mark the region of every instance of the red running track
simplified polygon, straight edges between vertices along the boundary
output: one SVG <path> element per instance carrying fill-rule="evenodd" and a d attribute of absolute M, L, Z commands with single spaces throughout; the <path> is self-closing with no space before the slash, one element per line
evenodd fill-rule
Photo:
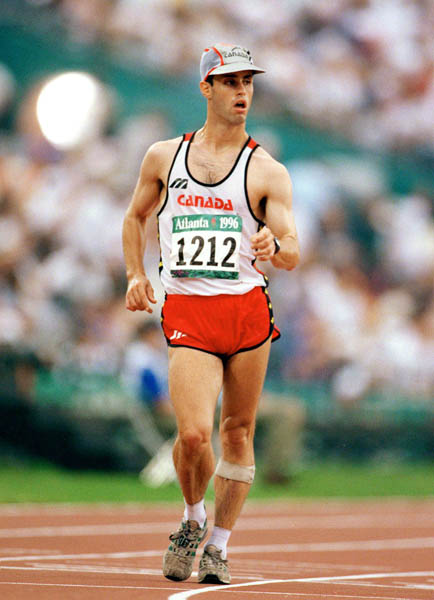
<path fill-rule="evenodd" d="M 232 578 L 230 586 L 204 586 L 196 583 L 196 573 L 186 582 L 170 582 L 161 575 L 162 554 L 166 550 L 168 533 L 177 528 L 182 511 L 181 505 L 149 508 L 145 505 L 0 505 L 0 600 L 163 600 L 202 600 L 314 600 L 318 599 L 349 600 L 434 600 L 434 499 L 377 501 L 313 501 L 264 504 L 248 502 L 232 536 L 228 555 Z"/>

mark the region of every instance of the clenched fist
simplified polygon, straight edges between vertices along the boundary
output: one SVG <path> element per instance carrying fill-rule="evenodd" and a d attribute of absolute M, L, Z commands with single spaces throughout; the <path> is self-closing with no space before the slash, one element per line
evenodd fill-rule
<path fill-rule="evenodd" d="M 142 273 L 131 278 L 128 284 L 126 295 L 126 308 L 131 311 L 144 310 L 150 313 L 154 312 L 153 311 L 149 303 L 156 304 L 156 301 L 153 288 L 148 278 Z"/>

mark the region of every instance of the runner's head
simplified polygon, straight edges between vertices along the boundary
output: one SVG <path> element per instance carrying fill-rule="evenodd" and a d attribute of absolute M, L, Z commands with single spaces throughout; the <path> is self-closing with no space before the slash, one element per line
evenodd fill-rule
<path fill-rule="evenodd" d="M 202 55 L 200 63 L 200 71 L 201 81 L 209 81 L 210 76 L 239 72 L 248 70 L 253 73 L 264 73 L 264 70 L 254 65 L 252 57 L 249 50 L 240 46 L 231 44 L 218 43 L 205 49 Z M 212 86 L 212 78 L 210 82 Z"/>
<path fill-rule="evenodd" d="M 201 92 L 208 102 L 208 111 L 207 120 L 211 118 L 210 122 L 221 121 L 234 125 L 241 125 L 245 123 L 251 105 L 253 94 L 253 74 L 265 72 L 255 65 L 249 51 L 241 46 L 224 44 L 218 44 L 208 48 L 203 52 L 200 65 L 201 80 L 200 85 Z"/>

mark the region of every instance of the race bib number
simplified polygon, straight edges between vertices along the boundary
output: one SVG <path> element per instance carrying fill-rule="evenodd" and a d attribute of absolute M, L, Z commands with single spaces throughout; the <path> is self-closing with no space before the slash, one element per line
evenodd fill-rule
<path fill-rule="evenodd" d="M 172 243 L 170 259 L 170 269 L 172 277 L 201 278 L 239 279 L 239 253 L 241 244 L 242 226 L 242 218 L 237 215 L 207 215 L 175 216 L 172 220 Z"/>

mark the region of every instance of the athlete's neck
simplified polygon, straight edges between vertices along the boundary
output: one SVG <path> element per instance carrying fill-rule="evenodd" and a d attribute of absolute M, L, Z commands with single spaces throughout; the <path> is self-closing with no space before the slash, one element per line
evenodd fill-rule
<path fill-rule="evenodd" d="M 238 148 L 242 147 L 248 138 L 248 134 L 245 130 L 245 124 L 243 123 L 239 125 L 227 124 L 212 124 L 207 120 L 202 128 L 198 130 L 195 136 L 195 142 L 202 143 L 215 152 L 222 152 L 230 148 Z"/>

